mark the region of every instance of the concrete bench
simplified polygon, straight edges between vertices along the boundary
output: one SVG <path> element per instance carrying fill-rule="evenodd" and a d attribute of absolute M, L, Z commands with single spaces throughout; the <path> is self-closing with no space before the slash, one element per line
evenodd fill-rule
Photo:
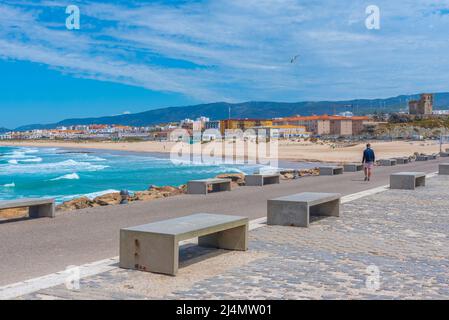
<path fill-rule="evenodd" d="M 341 195 L 334 193 L 318 193 L 304 192 L 306 193 L 301 193 L 269 200 L 267 203 L 267 224 L 272 225 L 308 227 L 310 222 L 310 215 L 330 216 L 334 216 L 338 217 L 340 212 L 340 201 Z"/>
<path fill-rule="evenodd" d="M 344 164 L 343 169 L 344 167 L 344 172 L 355 172 L 362 171 L 363 169 L 363 164 L 360 164 L 353 163 L 349 164 Z"/>
<path fill-rule="evenodd" d="M 398 173 L 390 174 L 390 188 L 393 189 L 414 190 L 420 186 L 425 186 L 426 173 L 421 172 L 402 172 Z"/>
<path fill-rule="evenodd" d="M 429 159 L 430 158 L 426 155 L 419 155 L 416 157 L 416 161 L 428 161 Z"/>
<path fill-rule="evenodd" d="M 231 191 L 231 179 L 203 179 L 201 180 L 192 180 L 188 182 L 187 187 L 187 194 L 204 194 L 206 195 L 211 192 Z"/>
<path fill-rule="evenodd" d="M 332 175 L 330 176 L 335 175 L 343 174 L 344 170 L 345 169 L 341 166 L 326 166 L 322 167 L 319 167 L 320 175 L 327 176 Z"/>
<path fill-rule="evenodd" d="M 449 152 L 441 152 L 440 155 L 440 157 L 449 157 Z"/>
<path fill-rule="evenodd" d="M 179 242 L 198 237 L 198 246 L 244 251 L 248 250 L 248 228 L 249 220 L 245 217 L 201 213 L 188 216 L 172 219 L 120 230 L 120 259 L 119 266 L 122 268 L 173 275 L 177 274 L 179 262 Z"/>
<path fill-rule="evenodd" d="M 438 156 L 437 154 L 431 154 L 433 155 L 428 155 L 429 160 L 435 160 L 439 157 Z"/>
<path fill-rule="evenodd" d="M 410 163 L 410 158 L 406 157 L 401 157 L 399 158 L 395 158 L 395 159 L 398 165 L 399 164 L 406 164 Z"/>
<path fill-rule="evenodd" d="M 6 201 L 0 201 L 0 210 L 7 209 L 23 208 L 28 207 L 29 209 L 29 218 L 39 218 L 44 217 L 55 218 L 55 199 L 37 199 L 29 198 L 27 199 L 22 199 Z"/>
<path fill-rule="evenodd" d="M 383 159 L 379 161 L 380 165 L 383 166 L 393 166 L 397 165 L 397 160 L 395 159 Z"/>
<path fill-rule="evenodd" d="M 279 184 L 280 182 L 280 174 L 255 174 L 251 175 L 246 175 L 245 178 L 245 185 L 248 186 L 262 186 L 270 184 Z"/>
<path fill-rule="evenodd" d="M 449 175 L 449 163 L 442 163 L 444 164 L 439 164 L 439 174 L 442 175 Z"/>

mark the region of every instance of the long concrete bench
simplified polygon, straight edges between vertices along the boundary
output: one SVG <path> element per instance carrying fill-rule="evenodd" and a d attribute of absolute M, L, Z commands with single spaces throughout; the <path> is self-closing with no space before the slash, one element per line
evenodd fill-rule
<path fill-rule="evenodd" d="M 231 179 L 203 179 L 201 180 L 192 180 L 188 182 L 187 187 L 187 194 L 204 194 L 206 195 L 211 192 L 231 191 Z"/>
<path fill-rule="evenodd" d="M 188 216 L 162 221 L 120 230 L 120 259 L 119 266 L 122 268 L 173 275 L 177 274 L 179 262 L 179 242 L 198 237 L 198 246 L 244 251 L 248 250 L 248 229 L 249 219 L 245 217 L 201 213 Z"/>
<path fill-rule="evenodd" d="M 7 209 L 25 208 L 28 207 L 29 209 L 29 218 L 39 218 L 44 217 L 55 218 L 55 199 L 39 199 L 29 198 L 27 199 L 20 199 L 16 200 L 0 201 L 0 210 Z"/>
<path fill-rule="evenodd" d="M 320 193 L 304 192 L 306 193 L 301 193 L 269 200 L 267 203 L 267 224 L 272 225 L 308 227 L 310 223 L 310 215 L 330 216 L 334 216 L 338 217 L 340 213 L 340 201 L 341 195 L 336 193 Z"/>
<path fill-rule="evenodd" d="M 433 155 L 428 155 L 429 160 L 435 160 L 439 157 L 438 156 L 437 154 L 431 154 Z"/>
<path fill-rule="evenodd" d="M 280 174 L 255 174 L 251 175 L 246 175 L 245 178 L 245 185 L 248 186 L 262 186 L 270 184 L 279 184 L 280 182 Z"/>
<path fill-rule="evenodd" d="M 397 160 L 395 159 L 381 159 L 379 162 L 381 166 L 393 166 L 397 165 Z"/>
<path fill-rule="evenodd" d="M 395 159 L 398 165 L 399 164 L 406 164 L 410 163 L 410 158 L 406 157 L 398 157 L 400 158 L 395 158 Z"/>
<path fill-rule="evenodd" d="M 402 172 L 398 173 L 390 174 L 390 188 L 393 189 L 414 190 L 420 186 L 425 186 L 426 174 L 423 172 Z"/>
<path fill-rule="evenodd" d="M 449 175 L 449 163 L 442 163 L 444 164 L 439 164 L 439 174 L 442 175 Z"/>
<path fill-rule="evenodd" d="M 362 171 L 363 169 L 363 164 L 351 163 L 349 164 L 343 164 L 344 172 L 355 172 Z"/>
<path fill-rule="evenodd" d="M 449 157 L 449 152 L 441 152 L 440 155 L 440 157 Z"/>
<path fill-rule="evenodd" d="M 324 167 L 319 167 L 319 169 L 320 175 L 327 176 L 329 176 L 343 174 L 344 170 L 345 169 L 341 166 L 322 166 Z"/>

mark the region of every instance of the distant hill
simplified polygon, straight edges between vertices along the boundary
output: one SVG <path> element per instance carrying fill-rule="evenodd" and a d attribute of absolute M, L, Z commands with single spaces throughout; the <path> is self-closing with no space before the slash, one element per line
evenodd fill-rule
<path fill-rule="evenodd" d="M 11 131 L 11 130 L 4 128 L 0 127 L 0 134 L 5 133 Z"/>
<path fill-rule="evenodd" d="M 61 126 L 96 124 L 116 124 L 134 126 L 143 126 L 180 121 L 181 119 L 189 118 L 193 119 L 202 116 L 206 116 L 213 120 L 227 119 L 229 110 L 231 107 L 231 118 L 271 118 L 298 115 L 329 114 L 339 113 L 345 111 L 350 111 L 358 115 L 370 114 L 376 112 L 396 112 L 401 110 L 407 110 L 406 101 L 419 98 L 419 95 L 413 95 L 407 96 L 404 95 L 385 99 L 363 99 L 343 101 L 327 101 L 286 103 L 274 102 L 248 102 L 232 104 L 223 102 L 180 107 L 172 107 L 157 109 L 139 113 L 95 118 L 68 119 L 52 124 L 36 124 L 19 127 L 15 130 L 22 131 L 36 129 L 49 129 Z M 449 93 L 437 93 L 435 96 L 435 108 L 438 109 L 449 106 Z"/>

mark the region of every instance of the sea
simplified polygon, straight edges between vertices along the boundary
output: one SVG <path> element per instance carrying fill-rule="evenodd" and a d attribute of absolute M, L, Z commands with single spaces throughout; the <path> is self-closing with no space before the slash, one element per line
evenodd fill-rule
<path fill-rule="evenodd" d="M 131 192 L 145 190 L 151 185 L 163 186 L 167 185 L 178 186 L 192 179 L 199 179 L 210 178 L 222 173 L 251 173 L 263 167 L 259 165 L 214 164 L 172 162 L 165 154 L 139 153 L 97 150 L 80 150 L 57 148 L 11 147 L 0 147 L 0 200 L 10 200 L 24 198 L 31 198 L 52 197 L 59 203 L 82 196 L 86 196 L 92 199 L 97 196 L 107 193 L 127 190 Z"/>

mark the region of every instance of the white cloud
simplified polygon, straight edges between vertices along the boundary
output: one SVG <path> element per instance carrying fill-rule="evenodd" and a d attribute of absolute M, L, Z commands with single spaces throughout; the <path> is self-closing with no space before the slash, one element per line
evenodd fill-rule
<path fill-rule="evenodd" d="M 68 3 L 59 1 L 26 2 L 8 1 L 0 5 L 0 57 L 42 63 L 80 77 L 111 81 L 162 91 L 180 93 L 203 101 L 222 100 L 269 100 L 336 99 L 358 97 L 374 97 L 419 91 L 443 91 L 449 76 L 449 65 L 446 56 L 449 46 L 445 30 L 449 27 L 449 15 L 441 15 L 434 12 L 449 6 L 449 0 L 441 1 L 437 4 L 430 0 L 416 1 L 375 1 L 381 9 L 381 31 L 369 31 L 364 26 L 366 1 L 234 0 L 194 1 L 175 5 L 141 1 L 128 6 L 78 0 L 81 11 L 81 31 L 64 30 L 65 14 L 62 8 Z M 290 59 L 299 53 L 301 57 L 297 63 L 291 64 Z M 437 66 L 435 60 L 440 60 L 441 64 Z"/>

